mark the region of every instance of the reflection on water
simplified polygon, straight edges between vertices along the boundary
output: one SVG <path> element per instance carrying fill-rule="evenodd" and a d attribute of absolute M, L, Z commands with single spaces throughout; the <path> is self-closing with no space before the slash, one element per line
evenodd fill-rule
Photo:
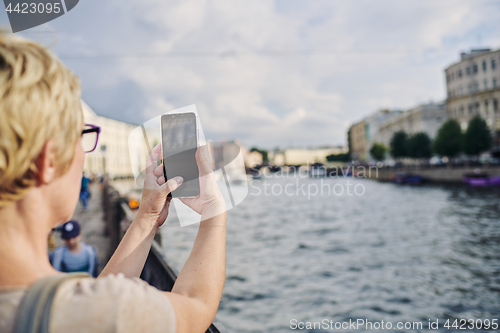
<path fill-rule="evenodd" d="M 307 321 L 363 319 L 375 321 L 423 321 L 439 319 L 441 323 L 450 318 L 500 318 L 500 189 L 483 189 L 436 186 L 407 187 L 367 180 L 350 179 L 351 184 L 361 184 L 366 188 L 363 196 L 316 195 L 307 200 L 307 195 L 264 195 L 264 182 L 254 182 L 246 200 L 228 213 L 227 268 L 227 279 L 218 315 L 230 332 L 290 332 L 290 320 Z M 196 232 L 196 226 L 181 228 L 173 222 L 162 229 L 166 257 L 179 270 L 187 258 Z M 270 185 L 281 186 L 320 183 L 319 179 L 305 179 L 286 178 L 265 180 Z M 336 183 L 345 184 L 346 179 L 325 179 L 332 186 Z"/>

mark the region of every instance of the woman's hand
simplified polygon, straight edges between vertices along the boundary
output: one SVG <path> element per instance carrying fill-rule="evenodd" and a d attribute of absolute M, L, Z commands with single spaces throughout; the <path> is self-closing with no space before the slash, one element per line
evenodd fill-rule
<path fill-rule="evenodd" d="M 180 198 L 181 201 L 196 212 L 201 215 L 202 221 L 226 212 L 226 205 L 217 185 L 211 165 L 207 157 L 208 150 L 206 145 L 198 148 L 195 156 L 199 171 L 200 196 L 193 198 Z"/>
<path fill-rule="evenodd" d="M 217 185 L 211 166 L 206 154 L 208 149 L 205 145 L 197 149 L 195 156 L 199 171 L 200 196 L 193 198 L 179 198 L 186 205 L 202 216 L 201 219 L 205 220 L 223 213 L 226 211 L 226 205 Z M 163 184 L 166 180 L 163 176 L 163 170 L 162 166 L 159 166 L 154 169 L 154 175 L 158 177 L 157 180 L 159 184 Z M 167 182 L 167 190 L 169 187 L 173 191 L 175 184 L 170 184 L 171 181 L 178 177 L 175 177 Z"/>
<path fill-rule="evenodd" d="M 142 196 L 140 207 L 137 215 L 144 218 L 152 223 L 151 227 L 156 228 L 160 227 L 165 221 L 168 215 L 168 210 L 171 199 L 166 196 L 181 185 L 183 180 L 182 177 L 174 177 L 165 183 L 165 179 L 163 175 L 163 165 L 157 166 L 157 161 L 161 154 L 161 145 L 159 144 L 154 147 L 149 157 L 148 157 Z"/>

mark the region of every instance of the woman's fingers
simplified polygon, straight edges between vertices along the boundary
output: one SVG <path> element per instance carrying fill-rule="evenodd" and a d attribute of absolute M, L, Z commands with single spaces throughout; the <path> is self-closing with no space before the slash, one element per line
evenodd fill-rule
<path fill-rule="evenodd" d="M 153 171 L 157 166 L 157 161 L 159 157 L 160 155 L 161 157 L 161 146 L 162 145 L 158 144 L 152 150 L 147 160 L 146 169 L 147 172 L 152 173 Z"/>
<path fill-rule="evenodd" d="M 161 144 L 157 144 L 152 150 L 152 154 L 155 158 L 156 160 L 161 154 Z"/>
<path fill-rule="evenodd" d="M 211 165 L 206 155 L 208 151 L 207 146 L 202 146 L 197 149 L 197 150 L 195 155 L 197 164 L 199 169 L 199 176 L 201 177 L 213 172 Z"/>
<path fill-rule="evenodd" d="M 168 193 L 170 193 L 176 189 L 182 184 L 183 180 L 183 178 L 179 176 L 177 176 L 167 181 L 165 184 L 166 189 Z M 164 177 L 159 177 L 162 178 Z"/>
<path fill-rule="evenodd" d="M 153 169 L 153 174 L 156 176 L 162 176 L 163 174 L 163 166 L 162 164 Z"/>
<path fill-rule="evenodd" d="M 157 179 L 158 186 L 159 184 L 160 186 L 164 184 L 165 183 L 165 179 L 164 176 L 162 176 L 158 178 Z"/>

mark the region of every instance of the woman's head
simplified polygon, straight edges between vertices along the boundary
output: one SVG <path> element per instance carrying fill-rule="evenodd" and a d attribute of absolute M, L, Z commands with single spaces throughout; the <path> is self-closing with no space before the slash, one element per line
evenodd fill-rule
<path fill-rule="evenodd" d="M 0 34 L 0 207 L 23 198 L 28 191 L 40 183 L 40 156 L 44 154 L 49 147 L 57 168 L 57 175 L 62 176 L 74 165 L 75 147 L 79 141 L 83 124 L 80 97 L 81 92 L 78 78 L 68 69 L 50 52 L 39 44 L 10 35 Z M 73 167 L 73 174 L 82 173 L 78 165 Z"/>

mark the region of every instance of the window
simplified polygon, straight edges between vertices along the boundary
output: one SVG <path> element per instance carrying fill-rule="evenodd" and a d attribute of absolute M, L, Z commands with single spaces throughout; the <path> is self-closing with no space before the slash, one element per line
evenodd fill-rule
<path fill-rule="evenodd" d="M 498 101 L 499 100 L 495 99 L 493 101 L 493 108 L 496 113 L 498 110 Z"/>
<path fill-rule="evenodd" d="M 484 81 L 484 90 L 488 90 L 488 86 L 486 78 Z"/>
<path fill-rule="evenodd" d="M 461 68 L 458 72 L 458 77 L 461 78 L 462 76 L 462 72 Z M 491 61 L 494 62 L 494 60 Z"/>
<path fill-rule="evenodd" d="M 489 107 L 488 100 L 485 100 L 484 103 L 484 107 L 486 115 L 487 116 L 489 116 L 489 112 L 488 105 Z"/>
<path fill-rule="evenodd" d="M 464 116 L 464 106 L 461 106 L 460 108 L 460 112 L 461 116 Z"/>
<path fill-rule="evenodd" d="M 496 63 L 495 59 L 492 59 L 491 62 L 491 67 L 493 71 L 496 67 Z"/>
<path fill-rule="evenodd" d="M 486 71 L 487 70 L 487 66 L 486 61 L 483 61 L 482 64 L 483 71 Z"/>
<path fill-rule="evenodd" d="M 469 67 L 466 68 L 466 73 L 467 75 L 471 75 L 471 68 Z"/>
<path fill-rule="evenodd" d="M 472 115 L 473 111 L 473 106 L 474 105 L 470 104 L 469 103 L 468 108 L 469 115 Z"/>
<path fill-rule="evenodd" d="M 493 88 L 496 88 L 497 86 L 497 82 L 496 78 L 493 78 Z"/>
<path fill-rule="evenodd" d="M 478 68 L 477 64 L 474 63 L 473 66 L 473 72 L 474 74 L 478 72 Z"/>

